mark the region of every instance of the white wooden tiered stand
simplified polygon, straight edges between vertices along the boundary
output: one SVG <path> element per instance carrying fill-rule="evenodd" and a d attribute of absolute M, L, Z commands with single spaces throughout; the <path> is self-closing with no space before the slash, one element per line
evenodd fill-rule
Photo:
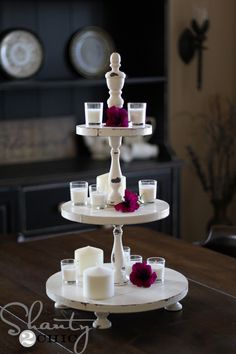
<path fill-rule="evenodd" d="M 113 229 L 114 241 L 111 256 L 111 264 L 106 265 L 114 268 L 115 290 L 115 296 L 109 299 L 93 301 L 83 297 L 82 285 L 68 285 L 63 283 L 60 272 L 53 275 L 47 280 L 46 287 L 47 294 L 51 299 L 55 301 L 55 307 L 60 308 L 69 307 L 89 311 L 94 311 L 97 318 L 93 323 L 93 327 L 102 329 L 111 327 L 111 322 L 106 318 L 111 313 L 120 313 L 139 312 L 161 308 L 171 311 L 177 311 L 182 309 L 182 305 L 178 302 L 185 297 L 188 291 L 188 281 L 183 275 L 171 269 L 166 268 L 165 275 L 165 280 L 163 284 L 154 284 L 149 288 L 139 288 L 129 283 L 126 274 L 122 241 L 123 225 L 145 223 L 163 219 L 169 215 L 169 205 L 165 201 L 156 199 L 154 203 L 141 205 L 139 209 L 134 212 L 127 213 L 117 212 L 113 206 L 122 201 L 122 196 L 120 191 L 122 174 L 119 159 L 121 142 L 123 137 L 142 135 L 148 135 L 152 133 L 152 126 L 147 125 L 135 127 L 130 126 L 126 128 L 115 127 L 78 125 L 76 129 L 77 134 L 85 136 L 104 136 L 109 137 L 109 142 L 111 149 L 111 165 L 109 175 L 109 182 L 112 191 L 108 198 L 108 207 L 102 210 L 93 209 L 89 204 L 86 206 L 74 206 L 71 201 L 64 203 L 61 208 L 61 213 L 64 218 L 76 222 L 100 225 L 113 225 Z M 111 66 L 112 70 L 106 74 L 106 78 L 110 96 L 107 102 L 109 107 L 113 106 L 122 107 L 124 102 L 121 96 L 121 90 L 124 84 L 125 74 L 119 71 L 120 63 L 120 55 L 114 52 L 111 56 Z"/>

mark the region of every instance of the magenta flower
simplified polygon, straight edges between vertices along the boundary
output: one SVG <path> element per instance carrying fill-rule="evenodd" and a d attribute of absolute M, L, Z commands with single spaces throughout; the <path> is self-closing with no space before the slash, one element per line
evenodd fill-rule
<path fill-rule="evenodd" d="M 138 195 L 130 191 L 126 190 L 125 191 L 124 201 L 114 206 L 117 211 L 126 212 L 133 212 L 139 208 L 138 199 Z"/>
<path fill-rule="evenodd" d="M 114 106 L 112 106 L 106 110 L 106 114 L 107 118 L 106 123 L 105 121 L 106 126 L 113 127 L 128 127 L 128 114 L 126 110 L 125 109 Z"/>
<path fill-rule="evenodd" d="M 147 263 L 135 263 L 132 267 L 132 271 L 130 275 L 130 281 L 135 285 L 139 287 L 143 287 L 147 288 L 151 286 L 155 281 L 157 277 L 156 273 L 152 271 L 152 270 L 151 266 L 146 264 Z"/>

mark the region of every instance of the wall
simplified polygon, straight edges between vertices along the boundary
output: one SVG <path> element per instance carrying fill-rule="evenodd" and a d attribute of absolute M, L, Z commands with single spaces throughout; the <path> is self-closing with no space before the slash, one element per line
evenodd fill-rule
<path fill-rule="evenodd" d="M 209 95 L 216 94 L 226 95 L 236 103 L 235 70 L 236 64 L 236 41 L 235 37 L 236 29 L 235 17 L 236 11 L 236 0 L 207 0 L 203 1 L 193 0 L 170 0 L 169 25 L 170 39 L 169 45 L 170 99 L 170 122 L 171 142 L 178 156 L 186 161 L 182 175 L 182 203 L 181 212 L 182 238 L 191 241 L 203 239 L 206 235 L 205 226 L 212 214 L 212 209 L 207 195 L 203 190 L 187 155 L 186 145 L 190 144 L 196 147 L 199 154 L 203 157 L 207 144 L 201 133 L 200 119 L 198 114 L 207 113 L 207 103 Z M 189 26 L 193 13 L 194 6 L 203 6 L 207 8 L 210 22 L 210 27 L 205 44 L 208 48 L 203 55 L 203 87 L 201 91 L 196 90 L 196 59 L 186 66 L 178 55 L 177 46 L 179 35 L 185 27 Z M 229 215 L 236 225 L 236 197 L 229 209 Z"/>

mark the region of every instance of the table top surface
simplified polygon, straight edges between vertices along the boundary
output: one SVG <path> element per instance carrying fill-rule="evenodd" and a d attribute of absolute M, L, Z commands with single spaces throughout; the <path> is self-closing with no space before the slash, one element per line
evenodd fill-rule
<path fill-rule="evenodd" d="M 187 277 L 189 282 L 189 291 L 186 297 L 182 300 L 183 310 L 178 312 L 168 312 L 162 309 L 154 310 L 140 313 L 118 314 L 111 314 L 112 328 L 105 330 L 89 329 L 87 345 L 83 340 L 87 336 L 83 335 L 76 345 L 77 352 L 81 351 L 85 345 L 84 353 L 95 354 L 106 354 L 110 353 L 127 354 L 181 353 L 185 354 L 200 353 L 226 353 L 235 353 L 236 343 L 236 275 L 236 259 L 178 240 L 143 227 L 134 227 L 124 226 L 123 244 L 131 247 L 131 253 L 140 254 L 145 258 L 157 255 L 165 257 L 167 267 L 174 269 Z M 46 281 L 51 275 L 59 270 L 59 263 L 61 259 L 73 257 L 74 250 L 87 245 L 102 248 L 105 254 L 105 261 L 109 262 L 113 242 L 112 229 L 101 228 L 94 231 L 64 235 L 17 244 L 15 237 L 5 236 L 0 238 L 0 280 L 1 284 L 0 301 L 0 306 L 2 313 L 0 320 L 0 353 L 24 353 L 28 351 L 35 354 L 48 353 L 75 353 L 74 342 L 85 331 L 86 327 L 92 328 L 92 322 L 95 318 L 93 313 L 79 310 L 63 310 L 55 309 L 52 301 L 46 296 L 45 285 Z M 9 329 L 16 329 L 20 331 L 28 328 L 30 321 L 26 314 L 36 300 L 32 314 L 34 331 L 38 339 L 33 347 L 29 349 L 23 347 L 19 342 L 19 335 L 13 336 L 8 333 Z M 55 322 L 66 326 L 60 329 L 49 329 L 45 322 L 49 323 L 52 328 Z M 76 330 L 66 329 L 70 318 L 78 320 L 73 326 Z M 5 323 L 3 317 L 13 324 Z M 42 304 L 41 313 L 38 304 Z M 14 305 L 10 302 L 19 303 Z M 35 319 L 36 314 L 40 315 Z"/>

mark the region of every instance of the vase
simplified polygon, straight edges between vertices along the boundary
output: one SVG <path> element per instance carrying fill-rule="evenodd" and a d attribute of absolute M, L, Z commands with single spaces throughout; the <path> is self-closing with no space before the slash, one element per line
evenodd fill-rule
<path fill-rule="evenodd" d="M 232 222 L 227 215 L 227 211 L 229 204 L 224 201 L 220 200 L 213 200 L 211 202 L 213 209 L 213 216 L 208 222 L 206 227 L 208 232 L 209 232 L 212 226 L 215 225 L 232 225 Z"/>

